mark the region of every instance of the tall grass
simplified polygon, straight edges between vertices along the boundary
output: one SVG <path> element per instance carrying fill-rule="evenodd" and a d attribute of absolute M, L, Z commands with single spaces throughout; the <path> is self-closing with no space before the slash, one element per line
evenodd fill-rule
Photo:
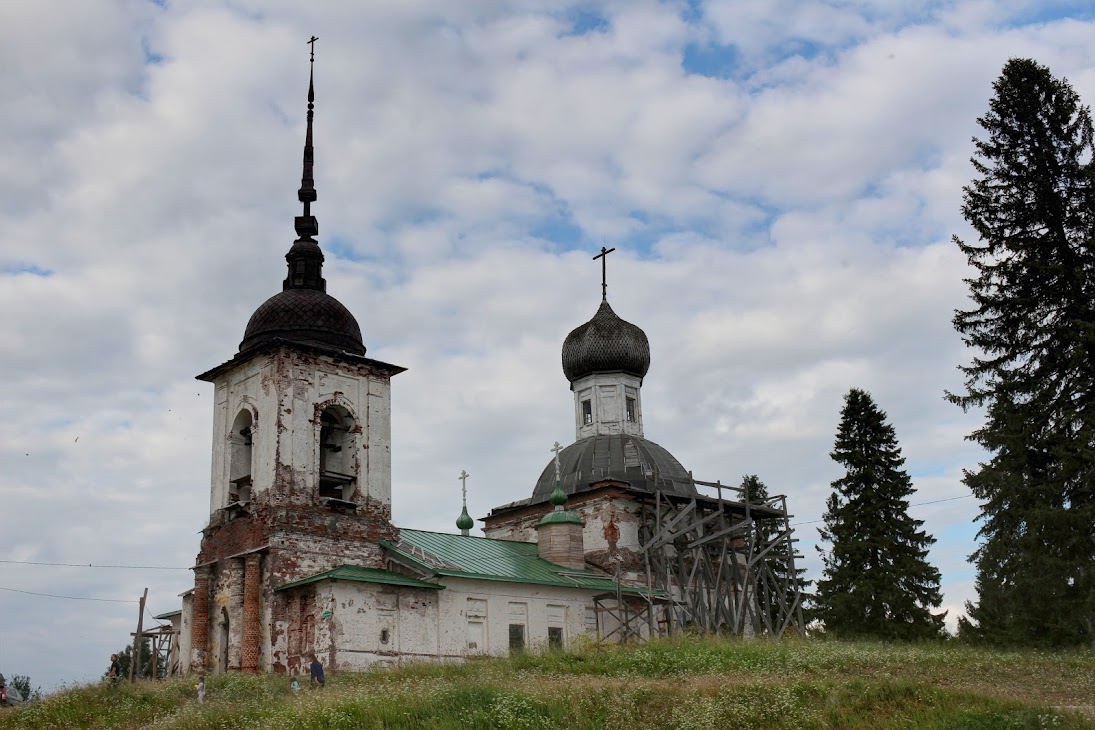
<path fill-rule="evenodd" d="M 566 652 L 530 652 L 508 659 L 479 660 L 460 665 L 416 664 L 393 670 L 355 674 L 331 672 L 327 687 L 293 694 L 284 676 L 213 675 L 207 678 L 207 701 L 197 705 L 193 678 L 132 685 L 78 687 L 59 692 L 37 703 L 0 713 L 0 728 L 114 728 L 311 730 L 345 728 L 713 728 L 1095 728 L 1095 719 L 1054 707 L 1095 705 L 1095 652 L 1055 653 L 978 649 L 950 644 L 892 645 L 865 642 L 803 641 L 779 642 L 684 638 L 626 647 L 585 645 Z"/>

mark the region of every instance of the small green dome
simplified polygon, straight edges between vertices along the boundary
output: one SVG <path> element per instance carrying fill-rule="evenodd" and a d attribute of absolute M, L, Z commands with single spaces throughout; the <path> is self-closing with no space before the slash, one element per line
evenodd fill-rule
<path fill-rule="evenodd" d="M 474 526 L 474 521 L 468 513 L 465 505 L 463 508 L 462 512 L 456 522 L 456 527 L 461 530 L 471 530 Z"/>
<path fill-rule="evenodd" d="M 568 498 L 566 494 L 562 489 L 559 481 L 556 481 L 555 489 L 551 494 L 549 498 L 550 503 L 556 506 L 562 506 L 567 502 Z"/>
<path fill-rule="evenodd" d="M 572 524 L 585 525 L 580 517 L 574 513 L 563 510 L 558 510 L 547 513 L 540 521 L 538 525 L 555 524 Z"/>

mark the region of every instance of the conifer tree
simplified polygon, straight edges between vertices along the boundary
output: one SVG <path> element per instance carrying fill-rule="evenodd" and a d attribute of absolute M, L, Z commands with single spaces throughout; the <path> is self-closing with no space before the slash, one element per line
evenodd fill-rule
<path fill-rule="evenodd" d="M 960 635 L 1002 643 L 1062 645 L 1095 642 L 1095 204 L 1091 114 L 1066 81 L 1055 79 L 1047 68 L 1030 59 L 1012 59 L 1002 68 L 988 112 L 978 120 L 986 136 L 975 140 L 976 154 L 971 161 L 978 175 L 964 190 L 963 215 L 980 237 L 976 244 L 954 239 L 977 275 L 967 280 L 974 308 L 955 312 L 954 324 L 968 346 L 978 351 L 964 371 L 966 393 L 947 396 L 963 408 L 985 407 L 986 423 L 969 437 L 989 450 L 990 459 L 965 475 L 965 484 L 982 500 L 978 548 L 970 558 L 977 564 L 977 604 L 966 604 L 971 621 L 959 620 Z"/>
<path fill-rule="evenodd" d="M 921 529 L 923 522 L 908 516 L 908 496 L 914 491 L 892 426 L 867 392 L 853 388 L 846 395 L 832 457 L 847 470 L 844 476 L 832 483 L 834 490 L 827 501 L 821 538 L 830 543 L 829 550 L 818 547 L 824 565 L 823 578 L 818 581 L 812 616 L 823 623 L 826 631 L 838 636 L 865 636 L 887 639 L 922 639 L 942 636 L 944 612 L 933 615 L 929 609 L 940 605 L 939 572 L 927 562 L 928 547 L 936 541 Z"/>
<path fill-rule="evenodd" d="M 765 565 L 769 568 L 771 584 L 758 579 L 759 600 L 770 607 L 768 618 L 773 630 L 778 632 L 785 623 L 793 630 L 797 630 L 803 599 L 807 597 L 806 590 L 811 582 L 804 578 L 805 568 L 791 568 L 794 564 L 794 544 L 788 541 L 778 539 L 785 527 L 783 521 L 765 520 L 756 520 L 754 539 L 758 550 L 777 539 L 776 544 L 769 550 Z M 743 476 L 741 487 L 744 497 L 753 503 L 764 502 L 770 498 L 767 486 L 755 474 Z"/>

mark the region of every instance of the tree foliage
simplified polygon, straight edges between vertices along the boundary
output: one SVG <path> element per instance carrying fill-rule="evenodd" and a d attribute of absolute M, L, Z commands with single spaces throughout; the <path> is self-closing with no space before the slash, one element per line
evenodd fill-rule
<path fill-rule="evenodd" d="M 140 653 L 140 661 L 137 674 L 138 677 L 147 677 L 152 676 L 152 664 L 153 658 L 152 654 L 151 643 L 149 639 L 142 639 Z M 128 680 L 132 661 L 132 645 L 127 645 L 117 652 L 121 679 Z M 164 676 L 164 662 L 161 656 L 156 663 L 157 676 Z"/>
<path fill-rule="evenodd" d="M 825 631 L 839 636 L 865 636 L 889 639 L 922 639 L 942 636 L 945 612 L 934 614 L 929 609 L 940 605 L 939 572 L 927 562 L 927 552 L 934 539 L 921 530 L 923 523 L 908 516 L 908 496 L 914 491 L 911 480 L 902 467 L 904 463 L 893 428 L 867 392 L 853 388 L 847 393 L 831 458 L 845 468 L 845 475 L 832 483 L 820 536 L 830 544 L 828 552 L 818 545 L 824 567 L 813 602 L 812 618 L 822 621 Z"/>
<path fill-rule="evenodd" d="M 986 136 L 975 140 L 976 154 L 971 161 L 978 175 L 964 190 L 963 215 L 980 237 L 974 244 L 953 238 L 977 274 L 967 280 L 974 308 L 955 312 L 954 326 L 977 355 L 963 369 L 966 393 L 947 395 L 962 408 L 985 407 L 986 423 L 969 437 L 989 450 L 991 459 L 965 474 L 964 482 L 982 502 L 978 549 L 970 558 L 977 563 L 977 604 L 966 604 L 971 621 L 960 620 L 960 635 L 1003 643 L 1074 644 L 1095 640 L 1095 257 L 1095 199 L 1093 185 L 1091 114 L 1065 80 L 1054 79 L 1048 68 L 1028 59 L 1012 59 L 1004 66 L 987 114 L 977 120 Z"/>
<path fill-rule="evenodd" d="M 13 675 L 9 681 L 9 685 L 17 689 L 24 701 L 36 701 L 41 699 L 41 686 L 32 688 L 32 684 L 29 675 Z"/>

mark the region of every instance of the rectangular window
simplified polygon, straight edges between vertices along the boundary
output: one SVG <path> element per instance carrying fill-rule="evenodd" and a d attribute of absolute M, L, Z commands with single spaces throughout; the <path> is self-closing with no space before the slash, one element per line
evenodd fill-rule
<path fill-rule="evenodd" d="M 633 422 L 636 420 L 635 415 L 635 399 L 627 396 L 626 401 L 626 420 L 629 422 Z"/>
<path fill-rule="evenodd" d="M 468 633 L 467 642 L 467 649 L 472 652 L 482 652 L 486 650 L 484 623 L 479 620 L 469 619 L 467 626 Z"/>
<path fill-rule="evenodd" d="M 592 415 L 591 400 L 586 400 L 582 402 L 582 414 L 583 422 L 586 426 L 592 423 Z"/>
<path fill-rule="evenodd" d="M 523 650 L 525 646 L 525 626 L 522 624 L 509 624 L 509 647 L 512 652 L 519 652 Z"/>
<path fill-rule="evenodd" d="M 548 644 L 551 649 L 562 649 L 563 643 L 563 629 L 560 627 L 548 627 Z"/>
<path fill-rule="evenodd" d="M 467 651 L 472 652 L 485 652 L 487 648 L 486 631 L 487 601 L 484 599 L 468 598 L 466 605 L 467 627 Z"/>

